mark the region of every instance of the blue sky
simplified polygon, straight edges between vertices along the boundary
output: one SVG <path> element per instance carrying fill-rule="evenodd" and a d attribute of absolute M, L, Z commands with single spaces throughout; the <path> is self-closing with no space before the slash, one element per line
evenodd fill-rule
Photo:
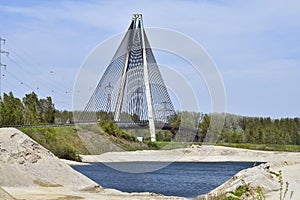
<path fill-rule="evenodd" d="M 13 91 L 15 95 L 20 97 L 33 90 L 42 97 L 52 95 L 58 109 L 72 109 L 72 87 L 80 66 L 91 50 L 97 45 L 111 36 L 125 31 L 128 27 L 133 13 L 143 13 L 145 27 L 155 27 L 166 28 L 178 31 L 192 38 L 205 48 L 217 66 L 223 78 L 227 98 L 226 107 L 227 112 L 251 116 L 270 116 L 274 118 L 300 116 L 300 24 L 300 3 L 296 1 L 261 0 L 247 1 L 230 0 L 226 1 L 191 1 L 170 0 L 154 1 L 95 1 L 90 0 L 84 1 L 47 1 L 29 0 L 25 1 L 7 0 L 0 0 L 0 37 L 5 38 L 7 43 L 1 48 L 10 52 L 10 59 L 3 56 L 2 62 L 8 65 L 6 72 L 2 67 L 2 91 Z"/>

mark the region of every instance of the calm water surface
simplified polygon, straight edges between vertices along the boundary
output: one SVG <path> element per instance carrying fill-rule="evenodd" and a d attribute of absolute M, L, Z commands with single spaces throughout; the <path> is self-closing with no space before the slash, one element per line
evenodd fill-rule
<path fill-rule="evenodd" d="M 126 192 L 152 192 L 161 194 L 191 198 L 207 193 L 220 185 L 229 179 L 239 171 L 246 168 L 252 167 L 255 163 L 247 162 L 175 162 L 164 168 L 153 172 L 143 173 L 131 173 L 118 171 L 101 163 L 97 163 L 86 166 L 73 166 L 74 169 L 87 176 L 105 188 L 114 188 Z M 119 168 L 124 165 L 126 168 L 132 166 L 146 167 L 154 163 L 146 162 L 137 162 L 125 163 L 119 162 L 121 163 L 115 163 Z"/>

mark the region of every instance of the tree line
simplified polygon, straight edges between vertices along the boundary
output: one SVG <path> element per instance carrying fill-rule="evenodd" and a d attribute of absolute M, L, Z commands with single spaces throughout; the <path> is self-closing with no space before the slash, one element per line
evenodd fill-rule
<path fill-rule="evenodd" d="M 272 119 L 269 117 L 248 117 L 230 114 L 226 114 L 226 116 L 223 128 L 218 134 L 217 142 L 222 143 L 240 143 L 263 144 L 293 145 L 300 145 L 300 118 L 290 118 Z M 199 141 L 202 141 L 211 130 L 209 129 L 211 117 L 211 115 L 205 114 L 202 121 L 199 124 L 199 129 L 197 135 Z"/>
<path fill-rule="evenodd" d="M 221 130 L 213 130 L 211 123 L 212 120 L 219 121 L 225 114 L 203 114 L 192 112 L 182 111 L 184 112 L 179 112 L 175 115 L 170 117 L 169 122 L 172 127 L 177 130 L 179 126 L 190 127 L 198 127 L 196 138 L 197 141 L 202 142 L 210 136 L 215 142 L 216 140 L 220 143 L 246 143 L 259 144 L 300 145 L 300 118 L 292 118 L 272 119 L 269 117 L 248 117 L 230 114 L 226 114 L 224 125 Z M 73 123 L 73 115 L 71 111 L 62 111 L 56 110 L 51 97 L 39 98 L 38 95 L 33 92 L 25 95 L 22 99 L 15 97 L 11 91 L 9 94 L 4 93 L 3 97 L 0 97 L 0 127 L 6 126 L 25 125 L 48 124 L 56 123 L 58 124 Z M 174 137 L 176 133 L 175 132 L 168 136 Z"/>
<path fill-rule="evenodd" d="M 15 97 L 12 92 L 7 93 L 3 93 L 3 97 L 0 97 L 0 127 L 6 126 L 25 125 L 47 124 L 60 123 L 65 123 L 68 121 L 72 121 L 72 113 L 68 111 L 60 111 L 56 110 L 53 102 L 51 97 L 39 98 L 37 94 L 33 92 L 25 95 L 22 99 Z"/>

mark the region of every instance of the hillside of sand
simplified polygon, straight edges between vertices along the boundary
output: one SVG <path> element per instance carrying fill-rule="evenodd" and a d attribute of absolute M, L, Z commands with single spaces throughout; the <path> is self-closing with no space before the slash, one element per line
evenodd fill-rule
<path fill-rule="evenodd" d="M 51 199 L 103 199 L 111 200 L 112 199 L 120 200 L 126 199 L 130 200 L 139 199 L 183 199 L 185 198 L 173 197 L 168 197 L 157 194 L 149 193 L 124 193 L 116 190 L 103 188 L 93 181 L 74 170 L 65 162 L 60 160 L 49 151 L 31 139 L 25 134 L 14 128 L 0 128 L 0 199 L 4 199 L 11 200 L 13 197 L 17 199 L 38 200 Z"/>

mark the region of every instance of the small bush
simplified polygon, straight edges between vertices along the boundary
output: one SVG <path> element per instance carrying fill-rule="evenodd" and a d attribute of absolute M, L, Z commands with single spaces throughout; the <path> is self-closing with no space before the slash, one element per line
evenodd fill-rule
<path fill-rule="evenodd" d="M 65 147 L 59 148 L 57 149 L 55 154 L 60 158 L 64 159 L 77 161 L 80 162 L 82 161 L 80 157 L 76 152 L 75 149 L 72 148 L 68 146 L 63 146 Z"/>
<path fill-rule="evenodd" d="M 147 141 L 146 143 L 149 148 L 155 150 L 161 149 L 160 148 L 155 142 Z"/>
<path fill-rule="evenodd" d="M 240 199 L 243 195 L 252 196 L 254 199 L 254 194 L 255 194 L 253 190 L 248 183 L 247 185 L 246 183 L 243 179 L 242 181 L 242 185 L 238 186 L 235 191 L 231 192 L 229 192 L 235 196 L 230 196 L 225 199 L 228 200 L 233 200 Z"/>
<path fill-rule="evenodd" d="M 99 123 L 100 126 L 105 133 L 112 136 L 119 138 L 125 139 L 125 140 L 133 142 L 137 140 L 136 139 L 134 136 L 130 135 L 123 131 L 116 125 L 111 121 L 107 120 L 101 120 Z"/>
<path fill-rule="evenodd" d="M 170 131 L 158 131 L 160 132 L 156 133 L 156 140 L 159 141 L 163 141 L 168 142 L 172 141 L 173 135 Z"/>

